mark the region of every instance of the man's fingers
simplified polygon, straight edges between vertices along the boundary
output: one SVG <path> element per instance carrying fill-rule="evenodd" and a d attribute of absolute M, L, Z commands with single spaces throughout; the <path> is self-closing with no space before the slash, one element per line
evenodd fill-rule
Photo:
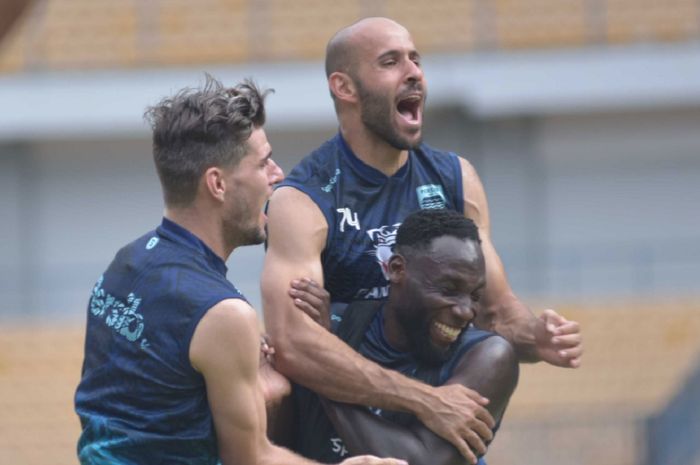
<path fill-rule="evenodd" d="M 559 351 L 559 355 L 563 358 L 568 359 L 580 359 L 583 353 L 583 348 L 581 344 L 572 348 Z"/>
<path fill-rule="evenodd" d="M 554 333 L 557 327 L 567 322 L 567 321 L 564 317 L 560 315 L 555 311 L 551 309 L 545 309 L 542 313 L 540 317 L 545 324 L 547 331 Z"/>
<path fill-rule="evenodd" d="M 482 408 L 476 411 L 475 423 L 472 427 L 479 435 L 483 439 L 490 442 L 493 438 L 493 433 L 492 429 L 495 428 L 496 423 L 494 419 L 488 410 Z"/>
<path fill-rule="evenodd" d="M 472 400 L 483 406 L 486 406 L 490 402 L 488 398 L 484 397 L 476 391 L 465 387 L 463 387 L 463 389 Z"/>
<path fill-rule="evenodd" d="M 457 448 L 460 453 L 470 464 L 475 465 L 477 464 L 478 459 L 466 441 L 466 440 L 459 436 L 450 441 Z"/>
<path fill-rule="evenodd" d="M 465 438 L 469 445 L 472 451 L 477 453 L 480 457 L 486 453 L 487 449 L 486 441 L 476 433 L 472 430 L 468 430 L 465 434 L 466 438 Z"/>
<path fill-rule="evenodd" d="M 557 347 L 563 349 L 571 348 L 579 346 L 582 344 L 582 338 L 579 332 L 575 334 L 572 334 L 560 336 L 556 336 L 552 338 L 552 343 Z"/>
<path fill-rule="evenodd" d="M 322 303 L 321 298 L 309 292 L 299 289 L 293 288 L 289 290 L 289 295 L 295 299 L 299 299 L 315 307 L 320 307 Z"/>
<path fill-rule="evenodd" d="M 566 320 L 565 322 L 559 325 L 555 328 L 553 332 L 555 336 L 560 336 L 572 334 L 580 334 L 580 326 L 578 322 L 574 321 L 570 321 Z"/>
<path fill-rule="evenodd" d="M 315 321 L 319 321 L 320 317 L 320 313 L 317 308 L 311 305 L 307 302 L 299 298 L 294 298 L 293 300 L 294 304 L 297 308 L 301 310 L 305 313 Z"/>

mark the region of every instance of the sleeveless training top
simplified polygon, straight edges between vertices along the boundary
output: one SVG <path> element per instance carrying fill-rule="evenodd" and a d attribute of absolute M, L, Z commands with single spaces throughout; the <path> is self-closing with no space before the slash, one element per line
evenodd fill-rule
<path fill-rule="evenodd" d="M 398 227 L 407 215 L 419 209 L 444 208 L 463 213 L 462 175 L 458 157 L 452 153 L 437 151 L 424 144 L 417 149 L 409 151 L 408 161 L 391 178 L 366 164 L 354 155 L 339 133 L 300 162 L 280 185 L 293 187 L 305 193 L 319 206 L 328 224 L 328 238 L 321 258 L 324 274 L 324 282 L 333 302 L 348 302 L 358 299 L 381 299 L 388 295 L 388 282 L 385 276 L 385 264 L 390 256 Z"/>
<path fill-rule="evenodd" d="M 495 334 L 470 327 L 460 335 L 449 358 L 441 364 L 431 365 L 419 362 L 412 353 L 398 351 L 391 346 L 386 339 L 383 326 L 383 301 L 358 301 L 348 305 L 334 305 L 333 312 L 335 317 L 332 328 L 337 335 L 364 356 L 384 367 L 398 371 L 407 376 L 424 382 L 433 386 L 443 385 L 450 379 L 455 368 L 466 352 L 485 339 Z M 294 385 L 293 393 L 296 415 L 294 450 L 307 457 L 326 463 L 336 463 L 350 455 L 343 442 L 325 413 L 324 409 L 315 393 L 299 385 Z M 388 420 L 405 426 L 417 420 L 410 414 L 370 408 L 371 412 Z M 481 458 L 478 465 L 485 465 L 485 461 Z"/>
<path fill-rule="evenodd" d="M 121 249 L 93 289 L 88 307 L 84 362 L 81 381 L 76 392 L 75 404 L 83 429 L 78 445 L 80 463 L 93 465 L 114 464 L 215 464 L 218 460 L 216 437 L 208 404 L 204 379 L 190 364 L 189 347 L 195 328 L 207 310 L 222 300 L 230 298 L 246 299 L 226 278 L 227 269 L 224 261 L 195 236 L 172 221 L 164 219 L 161 226 Z"/>

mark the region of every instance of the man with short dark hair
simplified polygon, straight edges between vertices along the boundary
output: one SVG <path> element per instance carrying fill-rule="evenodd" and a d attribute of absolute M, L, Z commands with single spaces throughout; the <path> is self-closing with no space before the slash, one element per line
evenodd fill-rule
<path fill-rule="evenodd" d="M 431 389 L 361 358 L 343 342 L 329 334 L 289 303 L 285 286 L 298 277 L 307 276 L 325 286 L 334 302 L 385 298 L 388 290 L 387 267 L 397 229 L 408 214 L 418 209 L 446 208 L 454 210 L 473 220 L 479 228 L 486 265 L 487 284 L 474 325 L 498 333 L 512 343 L 521 361 L 543 360 L 556 366 L 577 367 L 583 352 L 579 325 L 548 309 L 537 318 L 510 289 L 503 266 L 491 240 L 489 212 L 484 190 L 474 167 L 456 154 L 435 150 L 422 142 L 423 109 L 428 90 L 419 54 L 407 29 L 387 18 L 366 18 L 338 32 L 329 42 L 326 57 L 326 73 L 339 124 L 339 133 L 301 161 L 271 198 L 268 211 L 268 247 L 262 279 L 263 299 L 266 325 L 276 349 L 276 368 L 293 380 L 333 400 L 413 413 L 435 432 L 452 443 L 473 463 L 477 462 L 473 451 L 482 451 L 491 437 L 483 422 L 486 400 L 475 391 L 454 384 Z"/>
<path fill-rule="evenodd" d="M 153 127 L 153 154 L 165 201 L 165 212 L 161 225 L 122 248 L 95 285 L 88 306 L 84 365 L 74 402 L 83 430 L 78 445 L 79 462 L 88 465 L 127 464 L 288 464 L 309 465 L 313 463 L 267 441 L 264 392 L 284 391 L 284 381 L 265 364 L 267 378 L 259 377 L 260 332 L 256 313 L 236 287 L 226 279 L 226 260 L 236 247 L 263 242 L 266 236 L 263 208 L 275 184 L 283 179 L 283 173 L 271 157 L 271 149 L 264 131 L 264 94 L 250 80 L 229 89 L 209 76 L 203 90 L 187 89 L 151 108 L 147 114 Z M 393 465 L 396 461 L 362 457 L 351 463 Z"/>
<path fill-rule="evenodd" d="M 459 213 L 446 210 L 420 210 L 407 217 L 398 230 L 394 252 L 388 261 L 389 294 L 385 300 L 361 300 L 334 306 L 332 328 L 339 337 L 368 359 L 430 385 L 459 384 L 476 391 L 489 398 L 488 410 L 498 424 L 517 383 L 519 363 L 512 347 L 503 337 L 470 326 L 479 310 L 479 302 L 486 283 L 484 259 L 477 229 L 473 222 Z M 467 463 L 456 448 L 433 433 L 414 417 L 403 413 L 357 407 L 328 401 L 296 385 L 294 391 L 297 415 L 293 448 L 305 456 L 324 462 L 338 461 L 349 454 L 370 453 L 405 458 L 411 465 L 440 465 Z"/>

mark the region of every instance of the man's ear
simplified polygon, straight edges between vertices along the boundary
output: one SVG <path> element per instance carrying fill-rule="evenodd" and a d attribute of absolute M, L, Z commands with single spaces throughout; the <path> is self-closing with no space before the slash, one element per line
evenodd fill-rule
<path fill-rule="evenodd" d="M 394 284 L 399 283 L 404 280 L 406 271 L 406 261 L 403 256 L 398 254 L 393 254 L 390 258 L 387 264 L 387 273 L 390 283 Z"/>
<path fill-rule="evenodd" d="M 338 100 L 346 102 L 357 102 L 357 89 L 352 79 L 348 74 L 340 72 L 334 72 L 329 76 L 328 81 L 330 91 Z"/>
<path fill-rule="evenodd" d="M 204 173 L 202 182 L 203 182 L 205 191 L 213 198 L 223 202 L 226 189 L 231 187 L 226 185 L 226 182 L 224 178 L 224 174 L 220 167 L 210 167 Z"/>

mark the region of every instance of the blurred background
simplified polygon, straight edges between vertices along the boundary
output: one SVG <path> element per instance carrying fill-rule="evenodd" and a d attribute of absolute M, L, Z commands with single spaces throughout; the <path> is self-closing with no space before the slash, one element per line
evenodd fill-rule
<path fill-rule="evenodd" d="M 582 369 L 572 371 L 542 365 L 526 366 L 499 435 L 487 456 L 491 465 L 699 465 L 700 457 L 700 2 L 694 0 L 348 0 L 341 2 L 320 0 L 0 0 L 0 464 L 75 464 L 79 424 L 71 400 L 80 375 L 85 312 L 89 291 L 118 248 L 159 223 L 162 210 L 160 188 L 151 159 L 149 132 L 142 118 L 145 107 L 183 87 L 202 85 L 206 71 L 230 84 L 249 76 L 277 92 L 268 99 L 268 134 L 278 163 L 287 171 L 305 154 L 338 131 L 321 64 L 326 43 L 335 31 L 364 16 L 388 16 L 407 26 L 423 56 L 429 91 L 425 139 L 431 145 L 460 153 L 477 166 L 489 198 L 494 239 L 515 291 L 537 311 L 549 306 L 582 323 L 586 352 Z M 237 250 L 229 261 L 229 277 L 258 308 L 262 247 Z"/>

